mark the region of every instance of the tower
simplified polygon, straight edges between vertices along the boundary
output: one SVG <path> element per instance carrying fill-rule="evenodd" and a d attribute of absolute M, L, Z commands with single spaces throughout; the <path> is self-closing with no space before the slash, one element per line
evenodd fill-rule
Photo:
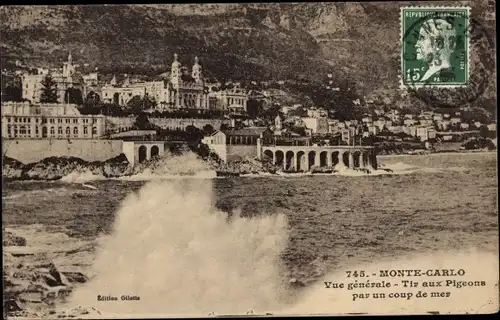
<path fill-rule="evenodd" d="M 179 61 L 178 60 L 178 56 L 175 52 L 174 57 L 174 61 L 172 62 L 171 69 L 171 81 L 175 89 L 177 89 L 179 86 L 181 74 L 181 65 Z"/>
<path fill-rule="evenodd" d="M 194 64 L 192 68 L 192 76 L 197 84 L 202 84 L 203 80 L 202 75 L 202 68 L 200 64 L 199 65 L 199 61 L 198 57 L 195 57 Z"/>
<path fill-rule="evenodd" d="M 74 73 L 74 69 L 71 52 L 69 52 L 67 60 L 63 65 L 63 76 L 65 77 L 69 77 Z"/>
<path fill-rule="evenodd" d="M 275 119 L 275 129 L 277 132 L 281 132 L 282 128 L 282 120 L 280 115 L 278 114 Z"/>

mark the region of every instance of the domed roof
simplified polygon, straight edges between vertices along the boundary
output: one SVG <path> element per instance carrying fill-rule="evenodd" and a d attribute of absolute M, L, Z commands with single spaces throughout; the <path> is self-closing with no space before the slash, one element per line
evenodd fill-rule
<path fill-rule="evenodd" d="M 199 64 L 199 60 L 197 56 L 196 56 L 194 60 L 193 70 L 194 69 L 201 69 L 201 65 Z"/>
<path fill-rule="evenodd" d="M 181 66 L 181 64 L 178 60 L 178 56 L 175 52 L 174 57 L 174 61 L 172 63 L 172 68 L 175 68 L 173 67 L 177 68 Z"/>

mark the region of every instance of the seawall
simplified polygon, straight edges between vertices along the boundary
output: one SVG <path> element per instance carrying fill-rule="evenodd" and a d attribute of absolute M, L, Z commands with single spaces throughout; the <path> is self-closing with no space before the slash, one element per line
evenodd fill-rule
<path fill-rule="evenodd" d="M 122 140 L 93 140 L 89 139 L 81 140 L 65 140 L 31 139 L 27 140 L 23 139 L 2 139 L 2 155 L 18 160 L 26 164 L 39 161 L 45 158 L 55 156 L 71 156 L 80 158 L 87 161 L 103 161 L 116 156 L 122 152 Z"/>

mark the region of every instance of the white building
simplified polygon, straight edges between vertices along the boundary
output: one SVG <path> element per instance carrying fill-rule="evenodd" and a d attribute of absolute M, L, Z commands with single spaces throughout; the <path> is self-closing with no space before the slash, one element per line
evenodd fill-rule
<path fill-rule="evenodd" d="M 103 115 L 81 115 L 75 105 L 71 104 L 33 104 L 26 102 L 21 103 L 9 102 L 2 103 L 2 138 L 43 139 L 51 138 L 58 139 L 95 139 L 105 134 L 105 121 Z"/>
<path fill-rule="evenodd" d="M 162 81 L 141 82 L 135 83 L 130 83 L 127 77 L 125 81 L 121 86 L 112 85 L 116 81 L 112 81 L 101 88 L 103 102 L 104 101 L 121 105 L 126 105 L 130 100 L 136 96 L 143 98 L 146 94 L 156 101 L 162 102 L 162 96 L 167 92 L 164 88 L 164 82 Z"/>
<path fill-rule="evenodd" d="M 325 109 L 308 109 L 307 111 L 308 117 L 313 118 L 318 118 L 325 117 L 329 114 L 328 113 Z"/>
<path fill-rule="evenodd" d="M 212 91 L 208 93 L 209 105 L 209 109 L 214 110 L 220 110 L 232 114 L 243 114 L 247 112 L 247 103 L 249 99 L 248 93 L 246 89 L 238 88 L 229 89 L 216 91 Z"/>
<path fill-rule="evenodd" d="M 454 124 L 458 124 L 462 122 L 460 121 L 462 121 L 460 117 L 452 117 L 450 120 L 451 123 Z"/>
<path fill-rule="evenodd" d="M 329 131 L 329 127 L 327 118 L 320 118 L 306 117 L 302 117 L 301 119 L 304 124 L 306 128 L 311 129 L 312 133 L 315 134 L 327 134 Z"/>
<path fill-rule="evenodd" d="M 469 129 L 470 125 L 467 123 L 462 123 L 464 122 L 460 123 L 460 128 L 465 130 L 468 129 Z"/>
<path fill-rule="evenodd" d="M 436 138 L 436 132 L 434 128 L 432 127 L 417 127 L 416 131 L 416 135 L 421 141 L 425 141 Z"/>
<path fill-rule="evenodd" d="M 416 120 L 414 119 L 408 118 L 410 119 L 405 119 L 404 121 L 404 125 L 409 126 L 416 124 Z"/>

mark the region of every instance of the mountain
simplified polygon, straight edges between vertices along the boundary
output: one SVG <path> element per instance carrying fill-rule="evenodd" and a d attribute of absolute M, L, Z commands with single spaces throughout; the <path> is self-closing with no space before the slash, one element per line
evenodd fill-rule
<path fill-rule="evenodd" d="M 328 73 L 333 73 L 335 82 L 349 81 L 356 84 L 356 89 L 365 94 L 381 88 L 396 90 L 399 85 L 400 33 L 399 15 L 401 6 L 420 4 L 415 2 L 313 3 L 312 2 L 277 4 L 176 4 L 124 5 L 6 6 L 0 7 L 1 46 L 3 67 L 18 59 L 31 66 L 56 66 L 66 59 L 68 51 L 72 52 L 74 61 L 100 67 L 101 71 L 147 72 L 155 74 L 168 70 L 175 52 L 179 54 L 182 63 L 191 65 L 195 55 L 199 56 L 207 75 L 222 79 L 276 79 L 306 79 L 316 82 L 322 81 Z M 490 1 L 477 1 L 469 4 L 478 17 L 483 17 L 485 12 L 493 11 Z M 494 36 L 494 21 L 483 21 L 490 33 Z M 438 4 L 464 4 L 455 1 Z M 421 2 L 427 6 L 433 3 Z"/>

